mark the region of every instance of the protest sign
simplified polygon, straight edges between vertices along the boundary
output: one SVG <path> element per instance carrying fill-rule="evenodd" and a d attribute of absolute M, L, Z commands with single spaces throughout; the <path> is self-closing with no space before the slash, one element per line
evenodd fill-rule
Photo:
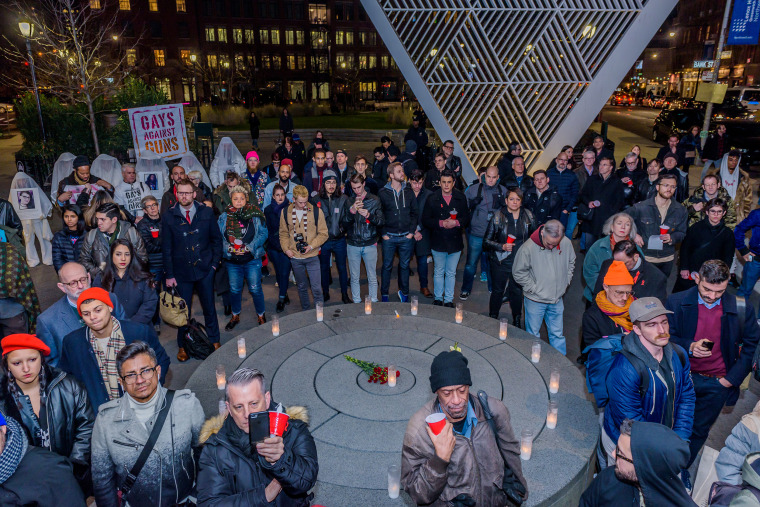
<path fill-rule="evenodd" d="M 177 158 L 182 156 L 188 152 L 188 147 L 183 108 L 183 104 L 169 104 L 128 109 L 128 113 L 136 156 L 141 157 L 147 149 L 166 159 Z"/>

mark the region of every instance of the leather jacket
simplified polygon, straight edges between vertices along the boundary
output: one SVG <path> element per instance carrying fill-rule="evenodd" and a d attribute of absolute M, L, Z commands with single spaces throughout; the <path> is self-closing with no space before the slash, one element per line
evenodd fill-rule
<path fill-rule="evenodd" d="M 502 251 L 502 246 L 507 243 L 507 239 L 510 234 L 516 237 L 513 249 L 511 254 L 501 261 L 502 265 L 511 267 L 513 261 L 517 251 L 522 244 L 529 239 L 532 232 L 536 229 L 537 225 L 534 215 L 527 209 L 521 207 L 518 219 L 514 220 L 506 207 L 496 212 L 488 224 L 484 238 L 483 249 L 489 252 L 489 259 L 497 261 L 496 252 Z"/>
<path fill-rule="evenodd" d="M 334 240 L 344 238 L 346 234 L 345 228 L 342 223 L 342 219 L 346 211 L 345 204 L 350 201 L 344 193 L 338 198 L 331 197 L 326 199 L 318 195 L 314 197 L 313 204 L 320 208 L 324 214 L 329 236 L 328 240 Z"/>
<path fill-rule="evenodd" d="M 10 202 L 4 199 L 0 198 L 0 225 L 4 225 L 18 230 L 20 235 L 23 235 L 21 222 L 18 216 Z"/>
<path fill-rule="evenodd" d="M 384 225 L 385 221 L 381 203 L 378 197 L 367 192 L 363 202 L 365 208 L 370 212 L 366 219 L 357 212 L 351 213 L 350 208 L 354 203 L 348 200 L 344 204 L 344 209 L 341 223 L 346 232 L 348 246 L 362 247 L 374 244 L 378 241 L 379 233 L 379 229 Z"/>

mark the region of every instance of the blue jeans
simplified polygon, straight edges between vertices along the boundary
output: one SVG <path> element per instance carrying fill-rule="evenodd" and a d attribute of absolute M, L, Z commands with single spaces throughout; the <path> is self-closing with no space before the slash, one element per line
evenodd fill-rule
<path fill-rule="evenodd" d="M 474 277 L 477 270 L 477 266 L 478 262 L 481 258 L 483 247 L 483 237 L 479 237 L 469 234 L 468 237 L 468 246 L 466 262 L 464 269 L 463 280 L 461 292 L 467 292 L 468 293 L 472 291 Z M 482 266 L 484 270 L 487 264 Z"/>
<path fill-rule="evenodd" d="M 560 220 L 565 227 L 565 234 L 568 239 L 572 239 L 573 233 L 578 223 L 577 212 L 573 211 L 568 214 L 564 214 L 564 213 L 560 215 Z"/>
<path fill-rule="evenodd" d="M 342 295 L 348 292 L 347 250 L 347 245 L 345 237 L 340 239 L 328 240 L 321 246 L 321 250 L 319 254 L 321 275 L 321 282 L 323 295 L 329 295 L 330 267 L 330 260 L 332 255 L 335 254 L 336 266 L 338 271 L 341 291 Z"/>
<path fill-rule="evenodd" d="M 263 289 L 261 283 L 261 278 L 262 258 L 252 260 L 245 264 L 236 264 L 231 262 L 227 262 L 227 269 L 230 288 L 230 303 L 233 316 L 241 314 L 242 298 L 242 293 L 244 282 L 248 281 L 248 289 L 252 297 L 256 312 L 259 316 L 265 314 L 265 303 Z"/>
<path fill-rule="evenodd" d="M 750 262 L 745 262 L 742 275 L 742 282 L 736 294 L 743 296 L 748 300 L 752 294 L 754 287 L 760 276 L 760 260 L 756 257 Z"/>
<path fill-rule="evenodd" d="M 220 335 L 214 297 L 214 283 L 215 269 L 209 269 L 209 271 L 204 277 L 199 280 L 193 281 L 183 281 L 177 278 L 177 290 L 181 298 L 185 300 L 188 310 L 188 315 L 192 316 L 192 302 L 194 290 L 196 291 L 203 310 L 204 318 L 204 322 L 209 340 L 213 343 L 220 343 Z M 179 347 L 184 347 L 184 337 L 187 328 L 185 326 L 178 328 L 177 341 Z"/>
<path fill-rule="evenodd" d="M 387 239 L 384 239 L 382 243 L 382 251 L 383 257 L 381 285 L 381 295 L 388 295 L 389 291 L 395 253 L 398 252 L 399 256 L 399 276 L 398 285 L 400 290 L 404 295 L 408 296 L 409 292 L 409 281 L 410 261 L 414 250 L 415 242 L 414 238 L 407 238 L 404 236 L 391 236 Z"/>
<path fill-rule="evenodd" d="M 564 306 L 562 298 L 556 304 L 541 303 L 535 302 L 524 296 L 525 318 L 525 324 L 527 332 L 539 338 L 542 323 L 545 319 L 550 344 L 564 355 L 566 352 L 566 342 L 563 332 L 563 316 Z"/>
<path fill-rule="evenodd" d="M 433 250 L 432 254 L 434 261 L 434 295 L 436 300 L 443 300 L 444 303 L 453 302 L 456 278 L 456 270 L 462 251 L 451 253 L 442 252 Z"/>
<path fill-rule="evenodd" d="M 289 281 L 289 276 L 291 269 L 291 265 L 290 258 L 283 252 L 272 249 L 268 249 L 267 254 L 270 261 L 274 266 L 276 278 L 279 290 L 279 299 L 283 299 L 287 296 L 287 292 Z"/>
<path fill-rule="evenodd" d="M 366 246 L 347 246 L 347 252 L 351 281 L 351 292 L 353 302 L 358 304 L 362 301 L 360 293 L 361 264 L 362 260 L 364 261 L 368 282 L 368 292 L 373 302 L 378 302 L 377 290 L 378 288 L 376 271 L 377 267 L 377 243 Z"/>

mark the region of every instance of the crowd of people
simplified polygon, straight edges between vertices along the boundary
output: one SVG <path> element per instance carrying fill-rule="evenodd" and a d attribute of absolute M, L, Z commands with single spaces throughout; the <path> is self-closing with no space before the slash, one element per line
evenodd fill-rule
<path fill-rule="evenodd" d="M 35 220 L 20 220 L 14 203 L 0 200 L 0 262 L 6 282 L 0 291 L 0 327 L 5 375 L 0 383 L 0 491 L 14 491 L 14 472 L 48 460 L 53 483 L 73 491 L 62 504 L 81 505 L 82 495 L 94 495 L 98 505 L 189 505 L 247 504 L 308 505 L 318 471 L 316 451 L 303 407 L 289 407 L 290 430 L 249 445 L 249 414 L 277 408 L 259 370 L 241 369 L 227 379 L 225 414 L 208 420 L 192 391 L 162 388 L 171 361 L 160 342 L 159 291 L 175 290 L 190 309 L 197 294 L 209 341 L 218 349 L 221 339 L 215 298 L 221 296 L 229 332 L 243 320 L 242 295 L 247 286 L 259 325 L 268 322 L 262 279 L 273 271 L 278 293 L 274 311 L 280 314 L 290 303 L 289 286 L 294 283 L 302 311 L 340 296 L 342 303 L 409 301 L 413 259 L 421 296 L 444 308 L 470 299 L 479 267 L 490 294 L 487 311 L 540 338 L 544 324 L 550 345 L 567 355 L 564 306 L 578 256 L 571 240 L 578 239 L 584 288 L 580 354 L 600 415 L 599 474 L 583 496 L 581 505 L 620 505 L 621 495 L 651 505 L 692 505 L 690 470 L 723 406 L 735 404 L 750 368 L 760 331 L 749 297 L 760 275 L 760 210 L 753 210 L 751 181 L 738 152 L 730 150 L 721 125 L 702 151 L 694 136 L 671 136 L 657 157 L 647 162 L 636 145 L 617 163 L 600 135 L 578 156 L 566 145 L 550 165 L 527 173 L 520 143 L 512 142 L 497 165 L 478 169 L 477 178 L 467 181 L 451 140 L 431 155 L 423 117 L 416 116 L 401 149 L 385 136 L 371 158 L 332 148 L 320 131 L 307 148 L 286 120 L 283 143 L 266 166 L 256 150 L 242 156 L 231 141 L 221 146 L 210 173 L 176 164 L 167 171 L 162 194 L 140 176 L 140 165 L 122 164 L 120 182 L 92 174 L 88 157 L 76 156 L 51 196 L 62 217 L 64 227 L 49 238 L 51 254 L 42 257 L 56 268 L 62 298 L 41 313 L 28 267 L 39 261 L 34 246 Z M 401 483 L 415 502 L 428 505 L 503 505 L 525 499 L 528 493 L 507 408 L 498 400 L 473 397 L 467 359 L 456 350 L 435 357 L 430 379 L 435 398 L 411 418 L 404 441 Z M 760 450 L 757 416 L 747 416 L 731 436 L 718 467 L 721 480 L 740 482 L 744 455 Z M 695 192 L 689 193 L 688 168 L 699 159 L 716 167 L 705 171 Z M 424 417 L 442 411 L 449 420 L 441 433 L 432 433 Z M 177 329 L 178 362 L 188 361 L 186 325 Z M 740 262 L 744 264 L 741 285 L 733 273 Z M 461 262 L 463 277 L 457 292 L 457 270 Z M 495 426 L 479 425 L 486 413 Z M 675 266 L 675 285 L 667 282 Z"/>

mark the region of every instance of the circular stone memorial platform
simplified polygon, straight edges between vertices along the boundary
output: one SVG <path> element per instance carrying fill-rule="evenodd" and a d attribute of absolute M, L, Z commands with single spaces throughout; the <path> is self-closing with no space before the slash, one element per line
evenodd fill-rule
<path fill-rule="evenodd" d="M 499 321 L 466 311 L 462 325 L 454 323 L 454 309 L 420 304 L 418 316 L 411 316 L 409 303 L 374 303 L 371 315 L 365 315 L 363 304 L 329 306 L 324 309 L 324 322 L 317 322 L 314 310 L 294 314 L 280 319 L 280 335 L 273 338 L 270 323 L 244 333 L 247 357 L 239 359 L 236 340 L 229 341 L 201 364 L 186 385 L 199 397 L 208 417 L 217 413 L 223 393 L 216 388 L 215 366 L 224 364 L 228 375 L 241 366 L 259 368 L 271 384 L 272 397 L 286 405 L 303 405 L 308 409 L 311 431 L 318 447 L 319 471 L 314 502 L 329 507 L 415 505 L 403 491 L 400 498 L 392 501 L 387 494 L 387 468 L 400 462 L 402 443 L 408 419 L 433 396 L 429 385 L 430 364 L 436 355 L 458 342 L 469 363 L 473 382 L 472 393 L 482 390 L 504 402 L 511 414 L 513 428 L 518 439 L 523 429 L 531 429 L 535 437 L 531 459 L 522 462 L 530 493 L 526 506 L 575 506 L 589 479 L 599 430 L 596 414 L 586 395 L 585 380 L 572 363 L 543 341 L 540 363 L 534 364 L 529 360 L 534 336 L 510 326 L 507 341 L 498 340 Z M 401 374 L 395 387 L 370 383 L 359 367 L 343 358 L 345 354 L 370 362 L 395 365 Z M 546 429 L 545 422 L 549 399 L 559 402 L 557 429 Z M 549 375 L 555 366 L 561 372 L 559 393 L 548 394 Z"/>

